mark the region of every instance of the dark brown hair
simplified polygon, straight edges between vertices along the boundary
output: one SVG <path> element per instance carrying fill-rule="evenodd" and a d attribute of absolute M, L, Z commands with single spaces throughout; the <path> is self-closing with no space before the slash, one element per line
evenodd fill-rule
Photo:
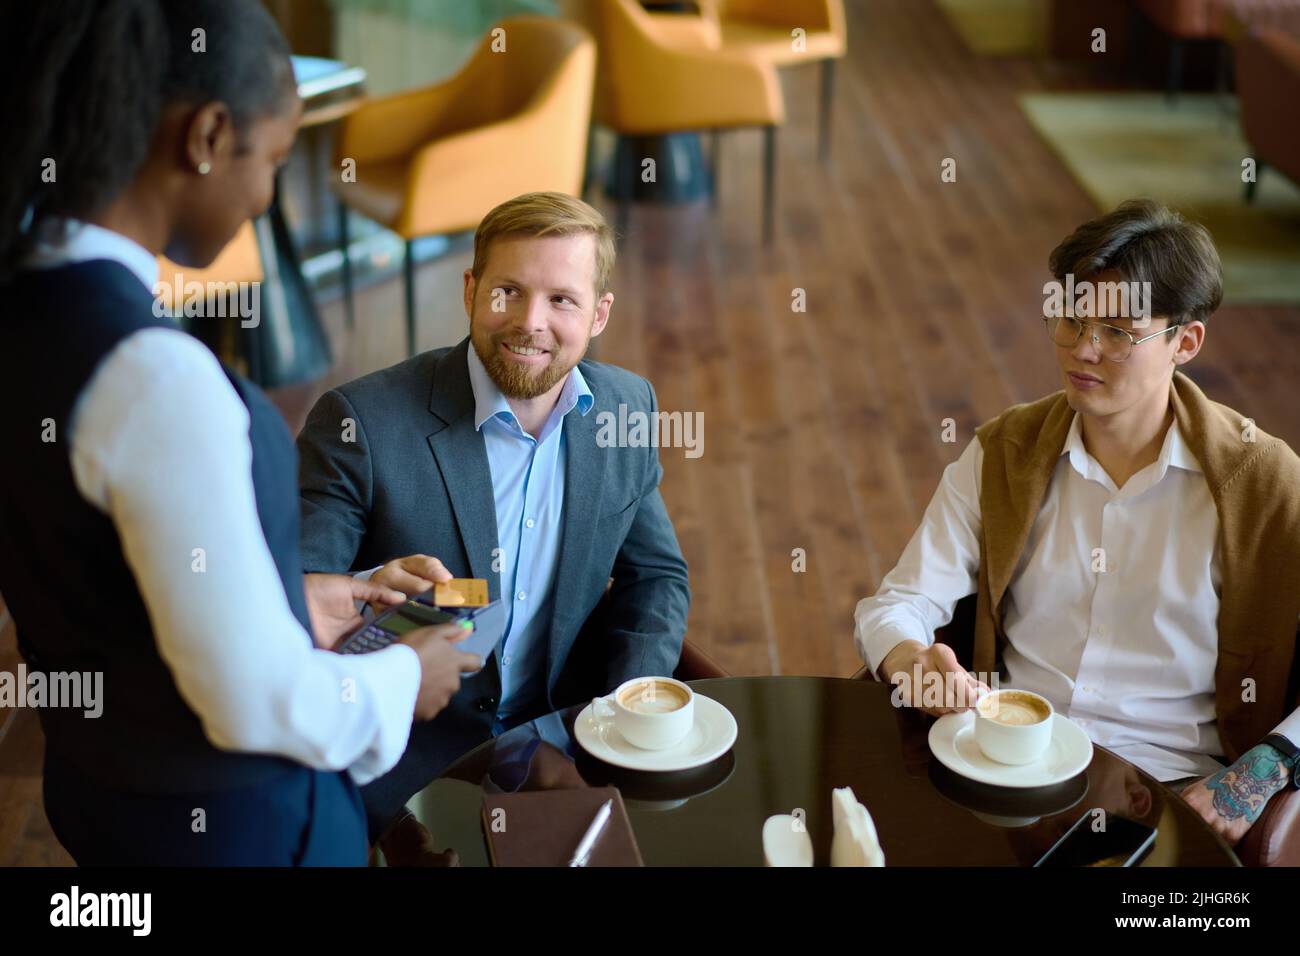
<path fill-rule="evenodd" d="M 1152 316 L 1167 316 L 1171 323 L 1182 324 L 1195 320 L 1206 321 L 1222 301 L 1222 274 L 1219 256 L 1209 233 L 1202 225 L 1185 220 L 1179 213 L 1149 198 L 1125 201 L 1113 211 L 1080 226 L 1051 252 L 1048 265 L 1057 280 L 1063 282 L 1069 273 L 1078 281 L 1086 280 L 1105 270 L 1116 270 L 1124 281 L 1150 283 Z"/>

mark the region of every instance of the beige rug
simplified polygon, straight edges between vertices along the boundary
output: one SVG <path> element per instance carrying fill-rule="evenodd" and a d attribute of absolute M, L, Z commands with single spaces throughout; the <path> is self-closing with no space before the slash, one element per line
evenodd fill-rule
<path fill-rule="evenodd" d="M 1181 95 L 1173 107 L 1159 94 L 1106 93 L 1102 94 L 1025 94 L 1019 101 L 1028 118 L 1103 212 L 1132 197 L 1150 197 L 1171 205 L 1211 230 L 1223 262 L 1225 302 L 1300 304 L 1300 188 L 1275 171 L 1266 171 L 1259 182 L 1254 205 L 1245 205 L 1241 161 L 1253 154 L 1241 136 L 1239 124 L 1212 95 Z"/>
<path fill-rule="evenodd" d="M 935 0 L 973 53 L 983 56 L 1036 56 L 1046 50 L 1049 0 Z"/>

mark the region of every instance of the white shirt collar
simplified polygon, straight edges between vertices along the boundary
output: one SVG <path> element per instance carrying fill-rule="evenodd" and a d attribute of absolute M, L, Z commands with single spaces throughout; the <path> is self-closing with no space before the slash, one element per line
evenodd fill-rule
<path fill-rule="evenodd" d="M 1203 469 L 1187 445 L 1175 420 L 1168 428 L 1159 454 L 1155 462 L 1140 471 L 1133 479 L 1150 471 L 1150 479 L 1135 483 L 1132 478 L 1125 486 L 1125 494 L 1135 494 L 1161 481 L 1171 466 L 1190 472 L 1203 473 Z M 1086 450 L 1082 436 L 1082 423 L 1080 414 L 1075 412 L 1061 455 L 1069 457 L 1070 464 L 1078 474 L 1086 479 L 1098 481 L 1113 491 L 1117 490 L 1109 476 L 1097 461 Z"/>
<path fill-rule="evenodd" d="M 133 273 L 153 295 L 159 278 L 158 258 L 142 246 L 125 236 L 94 224 L 68 219 L 66 237 L 61 243 L 40 242 L 26 263 L 31 268 L 52 268 L 75 263 L 96 260 L 107 260 L 119 263 Z"/>

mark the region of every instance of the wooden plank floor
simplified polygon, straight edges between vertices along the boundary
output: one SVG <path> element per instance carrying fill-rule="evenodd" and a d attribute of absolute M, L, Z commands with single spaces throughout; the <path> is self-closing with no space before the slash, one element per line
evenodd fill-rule
<path fill-rule="evenodd" d="M 975 59 L 929 0 L 850 0 L 850 54 L 838 69 L 833 156 L 825 167 L 816 161 L 816 69 L 803 67 L 784 74 L 790 120 L 779 139 L 778 235 L 770 250 L 759 246 L 760 140 L 757 132 L 730 133 L 723 141 L 718 207 L 638 208 L 621 243 L 613 317 L 592 354 L 651 378 L 664 410 L 704 413 L 704 456 L 694 460 L 666 448 L 663 491 L 690 567 L 694 593 L 689 636 L 735 674 L 849 674 L 858 666 L 852 642 L 852 608 L 893 564 L 915 527 L 945 465 L 958 457 L 977 424 L 1014 402 L 1035 398 L 1057 387 L 1052 356 L 1039 322 L 1048 251 L 1095 209 L 1015 106 L 1017 93 L 1070 83 L 1070 74 L 1021 61 Z M 1300 308 L 1226 308 L 1212 321 L 1207 346 L 1191 369 L 1207 391 L 1299 448 Z M 59 862 L 67 858 L 49 835 L 39 804 L 39 732 L 32 714 L 0 715 L 0 864 Z M 275 396 L 295 428 L 323 388 L 402 358 L 401 285 L 395 279 L 360 292 L 358 329 L 347 334 L 337 301 L 323 307 L 341 361 L 328 380 Z M 452 344 L 465 334 L 459 277 L 470 256 L 464 249 L 420 270 L 421 348 Z M 0 665 L 14 661 L 11 627 L 0 639 Z M 941 162 L 956 160 L 957 182 L 940 182 Z M 807 311 L 791 311 L 796 288 L 806 294 Z M 806 554 L 806 572 L 792 571 L 793 550 Z M 956 442 L 940 440 L 948 418 L 956 424 Z M 613 207 L 594 194 L 588 197 L 613 217 Z"/>

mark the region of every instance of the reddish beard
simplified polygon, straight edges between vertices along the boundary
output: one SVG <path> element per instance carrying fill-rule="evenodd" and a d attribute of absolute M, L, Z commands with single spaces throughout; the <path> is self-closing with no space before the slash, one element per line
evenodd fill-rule
<path fill-rule="evenodd" d="M 482 335 L 472 330 L 471 342 L 492 381 L 507 398 L 525 400 L 535 398 L 546 393 L 570 372 L 574 365 L 564 365 L 558 358 L 555 350 L 548 350 L 549 360 L 546 365 L 536 368 L 513 362 L 502 355 L 500 346 L 506 342 L 519 347 L 541 347 L 529 341 L 516 341 L 507 336 Z"/>

